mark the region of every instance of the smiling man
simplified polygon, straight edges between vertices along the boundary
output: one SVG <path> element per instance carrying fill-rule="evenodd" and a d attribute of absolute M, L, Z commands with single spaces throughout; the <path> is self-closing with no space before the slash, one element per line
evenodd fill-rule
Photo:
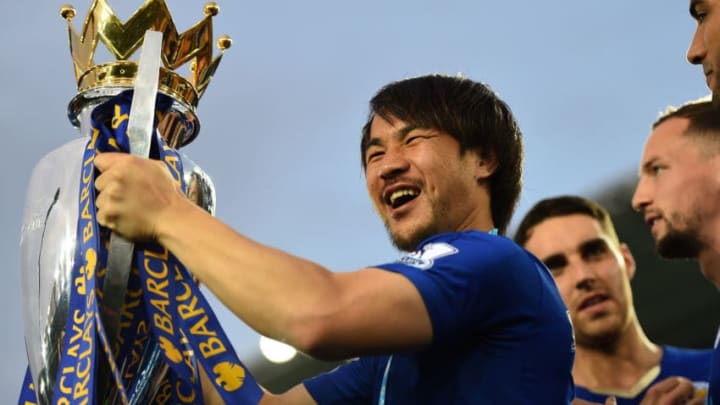
<path fill-rule="evenodd" d="M 549 273 L 538 260 L 502 235 L 517 203 L 521 185 L 522 136 L 509 107 L 484 85 L 464 78 L 432 75 L 390 83 L 371 100 L 369 118 L 363 130 L 361 153 L 368 193 L 395 246 L 413 252 L 396 261 L 351 272 L 333 272 L 319 265 L 250 240 L 194 206 L 177 190 L 165 168 L 155 162 L 121 154 L 99 155 L 96 166 L 103 172 L 97 181 L 98 222 L 134 240 L 155 239 L 171 251 L 242 320 L 262 334 L 286 342 L 313 356 L 332 359 L 362 357 L 327 374 L 311 379 L 281 395 L 264 394 L 263 403 L 302 404 L 568 404 L 574 394 L 571 372 L 574 350 L 571 327 L 566 310 Z M 307 238 L 301 229 L 296 237 Z"/>
<path fill-rule="evenodd" d="M 627 245 L 620 242 L 608 212 L 595 202 L 576 196 L 562 196 L 543 200 L 530 209 L 519 226 L 515 240 L 542 260 L 550 270 L 571 315 L 577 344 L 573 375 L 576 385 L 576 397 L 601 404 L 609 396 L 615 396 L 619 405 L 668 403 L 695 397 L 684 404 L 701 404 L 707 390 L 712 351 L 682 349 L 654 344 L 646 336 L 636 316 L 630 282 L 636 270 L 634 259 Z"/>

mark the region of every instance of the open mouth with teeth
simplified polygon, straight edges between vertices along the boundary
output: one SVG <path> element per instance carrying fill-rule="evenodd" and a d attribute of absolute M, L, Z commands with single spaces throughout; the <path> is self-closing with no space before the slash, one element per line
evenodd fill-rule
<path fill-rule="evenodd" d="M 415 199 L 420 193 L 419 189 L 409 188 L 404 188 L 395 191 L 389 194 L 386 198 L 386 203 L 393 208 L 397 208 Z"/>

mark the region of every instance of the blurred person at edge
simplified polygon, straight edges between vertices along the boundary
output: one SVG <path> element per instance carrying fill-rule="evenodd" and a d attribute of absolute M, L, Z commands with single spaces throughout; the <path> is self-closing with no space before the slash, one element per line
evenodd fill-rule
<path fill-rule="evenodd" d="M 687 60 L 692 64 L 701 66 L 708 87 L 712 92 L 713 103 L 716 108 L 720 107 L 720 0 L 690 0 L 690 5 L 689 10 L 692 17 L 696 22 L 696 28 L 687 52 Z"/>

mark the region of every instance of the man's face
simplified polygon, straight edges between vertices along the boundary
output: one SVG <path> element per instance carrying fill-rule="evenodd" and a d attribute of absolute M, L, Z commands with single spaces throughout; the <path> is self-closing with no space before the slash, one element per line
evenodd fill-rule
<path fill-rule="evenodd" d="M 366 183 L 369 194 L 394 243 L 399 249 L 407 251 L 415 250 L 420 242 L 433 235 L 443 232 L 459 231 L 472 228 L 478 215 L 489 212 L 489 202 L 477 199 L 480 187 L 477 183 L 491 174 L 474 152 L 460 153 L 459 143 L 451 136 L 438 130 L 415 127 L 395 118 L 389 122 L 378 115 L 371 123 L 369 144 L 364 157 L 366 165 Z"/>
<path fill-rule="evenodd" d="M 690 13 L 697 22 L 697 26 L 687 53 L 687 58 L 690 63 L 702 66 L 708 87 L 713 93 L 713 98 L 717 100 L 718 95 L 720 95 L 720 4 L 720 0 L 690 0 Z"/>
<path fill-rule="evenodd" d="M 582 214 L 571 215 L 548 218 L 530 229 L 530 237 L 525 244 L 525 248 L 542 260 L 550 270 L 571 317 L 578 346 L 592 348 L 604 348 L 613 346 L 623 331 L 630 326 L 634 315 L 629 280 L 634 272 L 634 259 L 625 245 L 621 245 L 603 230 L 599 222 L 590 216 Z"/>
<path fill-rule="evenodd" d="M 720 166 L 717 153 L 710 149 L 718 147 L 707 140 L 702 140 L 690 134 L 686 134 L 689 122 L 686 118 L 670 118 L 656 127 L 648 138 L 641 162 L 639 181 L 633 196 L 632 204 L 635 209 L 644 213 L 645 219 L 656 242 L 659 254 L 667 258 L 690 258 L 697 257 L 708 241 L 711 229 L 709 222 L 718 216 L 717 202 L 720 197 Z"/>

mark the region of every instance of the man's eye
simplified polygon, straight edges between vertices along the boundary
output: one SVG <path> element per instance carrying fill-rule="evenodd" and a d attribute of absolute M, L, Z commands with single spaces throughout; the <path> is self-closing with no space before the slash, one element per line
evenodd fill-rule
<path fill-rule="evenodd" d="M 405 142 L 407 144 L 411 144 L 416 143 L 420 140 L 428 138 L 426 136 L 416 135 L 414 136 L 408 137 Z"/>
<path fill-rule="evenodd" d="M 690 12 L 692 17 L 699 23 L 704 21 L 706 19 L 707 15 L 707 10 L 703 8 L 705 7 L 700 7 L 696 5 L 697 6 L 694 6 Z"/>
<path fill-rule="evenodd" d="M 589 258 L 596 258 L 601 257 L 606 253 L 606 249 L 603 247 L 593 247 L 586 252 L 586 256 Z"/>
<path fill-rule="evenodd" d="M 544 262 L 545 265 L 551 272 L 556 273 L 563 269 L 567 263 L 563 260 L 559 259 L 549 259 L 545 261 Z"/>
<path fill-rule="evenodd" d="M 607 244 L 603 241 L 596 241 L 588 244 L 582 248 L 582 253 L 583 257 L 587 260 L 600 259 L 605 257 L 609 250 Z"/>
<path fill-rule="evenodd" d="M 382 156 L 383 152 L 379 151 L 375 151 L 367 154 L 366 162 L 368 163 Z"/>
<path fill-rule="evenodd" d="M 651 169 L 652 173 L 656 175 L 661 173 L 661 172 L 665 170 L 665 167 L 660 166 L 656 165 L 654 166 L 652 166 Z"/>

